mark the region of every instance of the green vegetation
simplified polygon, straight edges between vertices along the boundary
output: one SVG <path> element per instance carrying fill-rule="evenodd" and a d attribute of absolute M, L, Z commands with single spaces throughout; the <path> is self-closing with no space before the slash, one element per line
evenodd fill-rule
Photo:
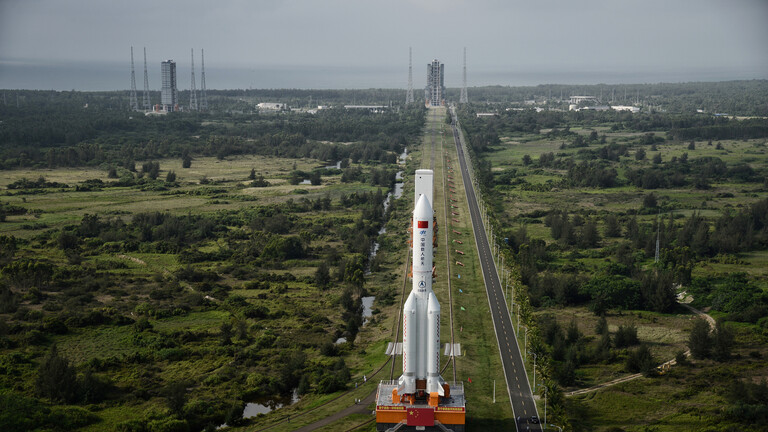
<path fill-rule="evenodd" d="M 43 121 L 47 113 L 50 127 L 29 138 L 24 127 L 4 129 L 2 149 L 30 156 L 6 166 L 39 167 L 4 171 L 5 194 L 0 198 L 0 385 L 2 396 L 1 430 L 48 430 L 58 423 L 65 429 L 137 431 L 142 430 L 199 430 L 223 424 L 246 426 L 280 419 L 280 413 L 243 420 L 245 402 L 289 397 L 294 390 L 302 397 L 295 409 L 321 403 L 384 363 L 380 338 L 391 329 L 381 322 L 394 311 L 395 277 L 402 271 L 392 242 L 382 238 L 379 254 L 371 261 L 368 254 L 381 226 L 408 213 L 393 203 L 387 213 L 382 205 L 399 169 L 396 160 L 406 145 L 417 144 L 424 120 L 424 109 L 404 109 L 380 114 L 334 109 L 313 115 L 301 113 L 248 118 L 251 125 L 235 128 L 210 126 L 228 119 L 222 114 L 182 114 L 161 118 L 138 117 L 111 122 L 110 117 L 125 118 L 126 113 L 78 111 L 52 102 L 36 113 L 22 110 L 12 122 Z M 380 296 L 369 324 L 362 327 L 361 296 Z M 73 146 L 52 137 L 80 127 L 91 132 L 86 138 L 76 134 Z M 101 150 L 61 160 L 78 146 Z M 41 168 L 36 155 L 57 155 Z M 21 406 L 38 407 L 36 415 Z M 402 235 L 403 224 L 391 236 Z M 326 168 L 341 160 L 340 168 Z"/>
<path fill-rule="evenodd" d="M 690 404 L 705 406 L 709 414 L 687 421 L 685 430 L 728 430 L 739 422 L 736 411 L 759 420 L 763 411 L 750 408 L 760 397 L 735 398 L 728 390 L 729 378 L 743 385 L 760 381 L 761 373 L 748 365 L 768 354 L 768 276 L 763 270 L 768 251 L 766 181 L 768 162 L 765 119 L 740 119 L 681 112 L 638 114 L 607 111 L 541 111 L 517 109 L 515 101 L 493 105 L 494 117 L 476 117 L 475 112 L 488 112 L 489 106 L 465 105 L 458 111 L 484 198 L 492 212 L 492 224 L 516 285 L 515 302 L 520 305 L 520 321 L 528 326 L 528 346 L 538 355 L 537 378 L 547 389 L 550 420 L 571 430 L 682 430 L 675 416 L 685 415 L 688 404 L 666 406 L 665 392 L 695 391 L 697 376 L 728 372 L 728 377 L 719 379 Z M 646 378 L 573 398 L 564 397 L 568 392 L 586 388 L 640 371 Z M 678 304 L 678 298 L 721 319 L 711 332 L 705 320 L 691 320 L 690 312 Z M 656 368 L 660 363 L 679 358 L 671 373 Z M 759 430 L 759 421 L 746 423 L 746 430 Z M 765 94 L 765 83 L 754 83 L 759 94 Z M 688 347 L 693 353 L 692 364 L 682 352 Z"/>

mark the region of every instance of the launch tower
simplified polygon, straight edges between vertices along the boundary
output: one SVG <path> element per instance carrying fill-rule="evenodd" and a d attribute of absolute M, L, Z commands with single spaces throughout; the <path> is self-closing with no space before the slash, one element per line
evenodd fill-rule
<path fill-rule="evenodd" d="M 440 106 L 444 104 L 444 95 L 445 91 L 444 80 L 444 65 L 439 62 L 436 58 L 433 62 L 427 65 L 427 87 L 425 88 L 426 104 L 428 106 Z"/>
<path fill-rule="evenodd" d="M 176 71 L 176 63 L 172 60 L 161 62 L 161 75 L 162 79 L 161 96 L 161 103 L 165 111 L 176 111 L 178 107 L 177 78 Z"/>
<path fill-rule="evenodd" d="M 398 380 L 381 382 L 378 387 L 376 409 L 377 431 L 398 430 L 405 431 L 414 430 L 463 432 L 465 421 L 465 401 L 462 383 L 447 384 L 440 374 L 440 305 L 432 289 L 434 273 L 433 256 L 436 222 L 433 211 L 433 170 L 417 170 L 415 177 L 415 203 L 412 221 L 412 290 L 403 306 L 403 340 L 402 344 L 403 374 Z"/>

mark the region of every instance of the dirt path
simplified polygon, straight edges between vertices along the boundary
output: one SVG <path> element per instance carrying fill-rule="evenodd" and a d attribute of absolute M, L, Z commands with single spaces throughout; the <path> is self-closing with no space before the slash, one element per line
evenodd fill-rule
<path fill-rule="evenodd" d="M 354 414 L 371 414 L 371 410 L 368 406 L 374 403 L 377 389 L 373 391 L 360 402 L 356 404 L 352 401 L 349 402 L 353 405 L 311 424 L 307 425 L 296 430 L 296 432 L 307 432 L 315 430 L 331 424 L 348 416 Z"/>
<path fill-rule="evenodd" d="M 566 396 L 569 397 L 584 394 L 604 388 L 639 378 L 644 376 L 640 373 L 624 376 L 595 386 L 566 393 Z M 713 330 L 715 326 L 715 320 L 709 315 L 685 303 L 678 303 L 700 317 L 705 318 Z M 663 363 L 658 367 L 662 370 L 666 370 L 677 363 L 675 359 L 673 359 Z M 683 353 L 687 356 L 685 357 L 691 357 L 690 348 Z"/>

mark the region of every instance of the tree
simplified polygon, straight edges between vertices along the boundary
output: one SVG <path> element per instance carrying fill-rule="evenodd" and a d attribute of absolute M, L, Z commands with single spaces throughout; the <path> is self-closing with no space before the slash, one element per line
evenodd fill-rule
<path fill-rule="evenodd" d="M 256 178 L 256 173 L 255 168 L 252 168 L 251 170 L 248 178 L 251 180 L 255 180 Z"/>
<path fill-rule="evenodd" d="M 163 390 L 163 394 L 165 397 L 168 408 L 175 414 L 181 414 L 187 398 L 187 384 L 184 382 L 179 381 L 168 384 Z"/>
<path fill-rule="evenodd" d="M 637 334 L 637 327 L 633 324 L 626 325 L 620 325 L 616 333 L 614 341 L 616 347 L 619 348 L 627 347 L 638 344 L 639 340 Z"/>
<path fill-rule="evenodd" d="M 638 148 L 635 153 L 635 159 L 639 161 L 645 160 L 646 156 L 646 151 L 642 148 Z"/>
<path fill-rule="evenodd" d="M 108 174 L 107 177 L 110 178 L 115 179 L 113 178 L 118 178 L 118 176 L 116 168 L 114 166 L 110 166 L 108 170 Z"/>
<path fill-rule="evenodd" d="M 657 199 L 654 193 L 650 192 L 644 196 L 643 203 L 643 207 L 646 208 L 656 208 L 658 204 Z"/>
<path fill-rule="evenodd" d="M 531 164 L 532 162 L 532 157 L 531 159 L 530 155 L 527 154 L 522 157 L 522 161 L 525 166 L 527 166 Z"/>
<path fill-rule="evenodd" d="M 598 321 L 595 326 L 595 332 L 600 335 L 607 334 L 608 332 L 608 326 L 607 321 L 604 315 L 601 315 Z"/>
<path fill-rule="evenodd" d="M 192 158 L 188 154 L 182 157 L 182 168 L 190 168 L 191 166 Z"/>
<path fill-rule="evenodd" d="M 696 146 L 695 145 L 695 141 L 691 140 L 687 148 L 689 150 L 695 150 Z"/>
<path fill-rule="evenodd" d="M 229 322 L 223 322 L 220 327 L 220 331 L 219 336 L 221 345 L 231 345 L 231 338 L 233 334 L 233 325 Z"/>
<path fill-rule="evenodd" d="M 695 320 L 689 336 L 688 345 L 692 355 L 696 359 L 703 359 L 708 358 L 711 352 L 712 344 L 709 333 L 710 333 L 710 327 L 708 322 L 703 317 Z"/>
<path fill-rule="evenodd" d="M 569 344 L 574 344 L 579 341 L 582 336 L 577 324 L 575 317 L 574 317 L 569 324 L 566 333 L 566 339 Z"/>
<path fill-rule="evenodd" d="M 658 153 L 657 153 L 653 156 L 652 161 L 653 164 L 661 164 L 662 162 L 662 157 L 660 152 Z"/>
<path fill-rule="evenodd" d="M 76 401 L 78 394 L 78 385 L 76 377 L 75 369 L 70 365 L 68 360 L 59 354 L 56 345 L 53 345 L 43 360 L 38 370 L 38 376 L 36 382 L 36 391 L 40 396 L 47 397 L 54 401 L 70 403 Z"/>
<path fill-rule="evenodd" d="M 734 335 L 732 329 L 721 320 L 718 320 L 712 335 L 712 355 L 715 360 L 724 361 L 730 359 L 732 348 L 734 344 Z"/>
<path fill-rule="evenodd" d="M 604 237 L 621 237 L 621 229 L 618 218 L 614 214 L 610 213 L 604 219 L 605 226 L 604 231 Z"/>
<path fill-rule="evenodd" d="M 316 285 L 321 289 L 325 290 L 330 282 L 329 264 L 324 260 L 318 267 L 315 273 L 314 277 Z"/>
<path fill-rule="evenodd" d="M 319 171 L 314 171 L 309 175 L 310 183 L 313 185 L 320 185 L 322 181 L 321 176 Z"/>
<path fill-rule="evenodd" d="M 655 371 L 655 361 L 647 345 L 643 344 L 636 349 L 630 352 L 625 364 L 626 368 L 631 372 L 641 372 L 646 376 L 652 376 Z"/>
<path fill-rule="evenodd" d="M 598 246 L 601 240 L 599 232 L 598 232 L 596 223 L 591 219 L 581 227 L 579 239 L 579 246 L 583 248 L 593 248 Z"/>
<path fill-rule="evenodd" d="M 175 172 L 171 170 L 167 173 L 165 181 L 167 182 L 165 183 L 174 183 L 176 180 L 176 176 Z"/>

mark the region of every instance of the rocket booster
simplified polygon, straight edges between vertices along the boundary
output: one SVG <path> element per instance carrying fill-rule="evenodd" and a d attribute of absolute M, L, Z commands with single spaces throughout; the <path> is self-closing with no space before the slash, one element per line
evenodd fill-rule
<path fill-rule="evenodd" d="M 432 183 L 432 170 L 418 170 L 417 175 L 417 199 L 413 214 L 412 227 L 413 234 L 412 289 L 403 307 L 403 373 L 398 382 L 398 394 L 415 394 L 421 391 L 444 396 L 443 379 L 439 374 L 440 358 L 440 306 L 432 290 L 433 260 L 433 210 L 430 202 Z M 418 182 L 423 177 L 427 177 L 429 193 L 418 193 L 428 187 Z M 418 176 L 419 172 L 427 176 Z"/>

